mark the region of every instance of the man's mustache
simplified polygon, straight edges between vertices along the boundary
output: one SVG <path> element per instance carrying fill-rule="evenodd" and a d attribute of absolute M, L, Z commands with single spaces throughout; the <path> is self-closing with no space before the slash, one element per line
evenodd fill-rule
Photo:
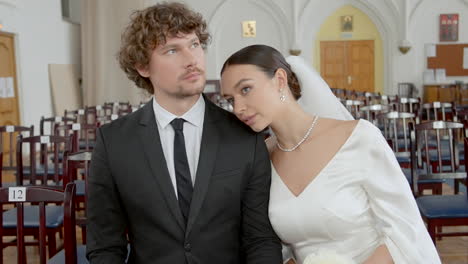
<path fill-rule="evenodd" d="M 194 68 L 193 68 L 184 73 L 179 79 L 184 79 L 195 72 L 196 72 L 202 75 L 204 74 L 204 71 L 197 67 L 196 67 Z"/>

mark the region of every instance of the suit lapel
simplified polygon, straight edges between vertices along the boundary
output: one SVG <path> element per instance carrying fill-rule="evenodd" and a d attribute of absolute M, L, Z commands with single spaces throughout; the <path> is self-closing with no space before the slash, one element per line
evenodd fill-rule
<path fill-rule="evenodd" d="M 189 234 L 203 203 L 209 184 L 210 180 L 216 161 L 216 156 L 218 151 L 219 141 L 219 133 L 216 124 L 217 119 L 218 119 L 216 106 L 204 97 L 206 103 L 202 137 L 199 157 L 199 161 L 197 169 L 193 195 L 192 198 L 186 232 L 186 237 Z"/>
<path fill-rule="evenodd" d="M 167 165 L 161 145 L 159 133 L 156 122 L 153 109 L 153 102 L 151 102 L 146 104 L 142 112 L 142 117 L 140 121 L 139 134 L 142 145 L 148 162 L 152 171 L 152 175 L 154 175 L 163 194 L 170 210 L 176 219 L 181 228 L 185 230 L 184 220 L 179 208 L 178 201 L 175 194 L 173 185 L 170 178 Z"/>

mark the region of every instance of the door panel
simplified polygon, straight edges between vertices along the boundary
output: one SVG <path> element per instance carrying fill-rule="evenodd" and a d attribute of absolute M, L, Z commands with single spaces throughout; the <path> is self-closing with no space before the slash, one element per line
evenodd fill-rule
<path fill-rule="evenodd" d="M 361 41 L 322 41 L 320 45 L 321 51 L 321 75 L 330 87 L 351 90 L 367 92 L 375 92 L 374 73 L 374 40 L 363 40 Z"/>
<path fill-rule="evenodd" d="M 343 63 L 343 59 L 346 55 L 345 56 L 346 50 L 345 43 L 341 41 L 329 41 L 325 45 L 321 45 L 321 72 L 322 76 L 326 81 L 330 87 L 336 88 L 340 88 L 346 86 L 346 73 L 345 64 Z"/>
<path fill-rule="evenodd" d="M 364 41 L 350 41 L 348 44 L 348 49 L 349 53 L 348 58 L 348 64 L 349 74 L 351 77 L 351 81 L 349 89 L 357 91 L 366 92 L 374 92 L 374 44 L 373 40 L 368 40 Z"/>
<path fill-rule="evenodd" d="M 13 78 L 14 93 L 14 97 L 4 98 L 0 97 L 0 126 L 9 125 L 19 125 L 18 96 L 16 73 L 15 51 L 14 48 L 14 35 L 0 32 L 0 77 L 9 77 Z M 7 160 L 6 156 L 10 148 L 10 144 L 8 139 L 6 136 L 3 140 L 3 150 L 5 154 L 4 159 Z"/>
<path fill-rule="evenodd" d="M 0 98 L 0 125 L 19 125 L 18 97 L 16 75 L 15 51 L 14 50 L 14 39 L 13 35 L 4 33 L 0 33 L 0 77 L 13 77 L 14 97 L 4 98 Z"/>

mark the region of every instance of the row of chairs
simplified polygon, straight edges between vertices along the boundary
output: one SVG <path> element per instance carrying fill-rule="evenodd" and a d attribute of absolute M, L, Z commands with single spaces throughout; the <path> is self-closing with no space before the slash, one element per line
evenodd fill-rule
<path fill-rule="evenodd" d="M 18 204 L 10 200 L 0 199 L 3 210 L 2 218 L 3 224 L 0 228 L 0 238 L 7 237 L 16 237 L 11 241 L 6 241 L 0 245 L 2 249 L 8 246 L 18 246 L 18 263 L 25 263 L 25 246 L 34 245 L 39 245 L 40 261 L 44 264 L 48 256 L 48 263 L 86 263 L 84 246 L 76 246 L 75 226 L 81 227 L 83 245 L 86 245 L 86 213 L 84 209 L 86 205 L 86 180 L 97 128 L 101 125 L 112 121 L 119 117 L 134 111 L 139 107 L 132 106 L 127 103 L 113 103 L 72 111 L 66 111 L 63 117 L 40 118 L 40 135 L 34 136 L 34 127 L 8 126 L 0 126 L 0 192 L 19 190 L 34 193 L 32 201 L 27 200 L 22 202 L 30 202 L 19 210 L 19 205 L 11 209 L 11 204 Z M 44 193 L 44 199 L 52 197 L 46 195 L 57 192 L 66 192 L 62 197 L 69 202 L 59 201 L 56 194 L 54 200 L 44 200 L 45 208 L 43 221 L 42 204 L 36 205 L 41 197 L 35 194 Z M 15 174 L 15 182 L 4 183 L 2 174 L 5 170 Z M 57 247 L 56 235 L 64 238 L 64 247 L 69 253 L 64 253 Z M 80 217 L 75 218 L 75 210 L 81 210 Z M 24 240 L 24 236 L 33 236 L 33 241 Z M 3 255 L 1 255 L 0 263 L 3 263 Z"/>

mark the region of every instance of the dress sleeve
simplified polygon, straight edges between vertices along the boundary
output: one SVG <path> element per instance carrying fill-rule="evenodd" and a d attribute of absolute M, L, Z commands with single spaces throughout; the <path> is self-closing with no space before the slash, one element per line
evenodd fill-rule
<path fill-rule="evenodd" d="M 377 227 L 380 231 L 383 238 L 382 243 L 386 245 L 393 259 L 395 264 L 412 263 L 441 263 L 437 252 L 420 215 L 417 205 L 409 185 L 392 150 L 378 128 L 369 123 L 365 133 L 370 133 L 365 138 L 369 152 L 363 155 L 368 156 L 366 164 L 371 164 L 369 167 L 363 182 L 363 186 L 368 195 L 370 206 L 377 219 Z"/>

